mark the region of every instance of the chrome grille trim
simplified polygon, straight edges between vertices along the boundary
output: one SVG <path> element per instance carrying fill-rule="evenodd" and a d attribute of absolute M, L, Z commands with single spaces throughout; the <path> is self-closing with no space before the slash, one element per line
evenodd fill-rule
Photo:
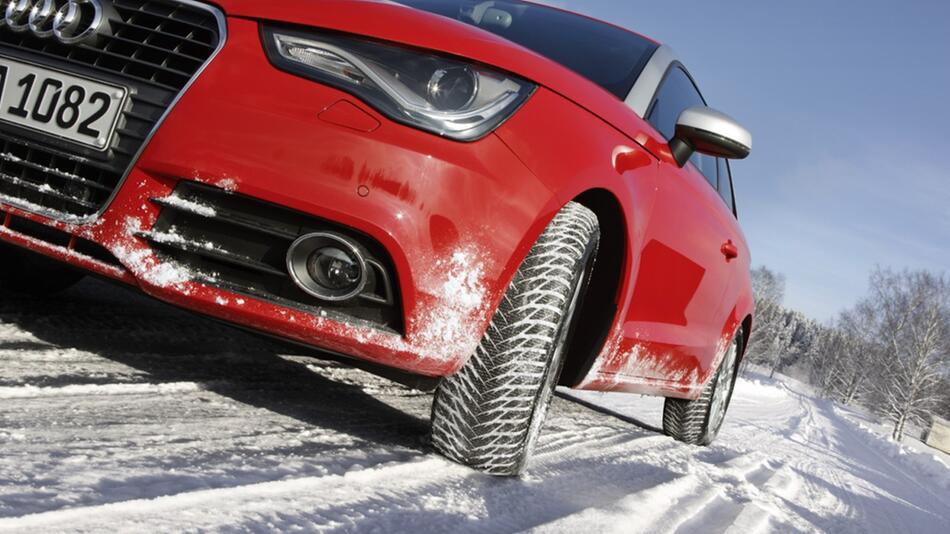
<path fill-rule="evenodd" d="M 130 161 L 111 193 L 101 204 L 101 208 L 87 216 L 77 216 L 44 207 L 28 201 L 19 202 L 14 198 L 4 194 L 0 200 L 4 204 L 57 221 L 75 225 L 87 224 L 98 220 L 111 205 L 154 136 L 177 105 L 191 87 L 217 57 L 226 44 L 228 37 L 226 17 L 222 10 L 215 6 L 196 0 L 167 0 L 169 1 L 206 11 L 213 16 L 217 24 L 219 34 L 217 45 L 206 61 L 199 66 L 195 72 L 175 95 L 140 144 L 136 152 L 130 157 Z M 72 63 L 78 66 L 85 66 L 81 63 Z M 136 119 L 133 113 L 129 118 Z M 94 161 L 89 165 L 96 165 Z"/>

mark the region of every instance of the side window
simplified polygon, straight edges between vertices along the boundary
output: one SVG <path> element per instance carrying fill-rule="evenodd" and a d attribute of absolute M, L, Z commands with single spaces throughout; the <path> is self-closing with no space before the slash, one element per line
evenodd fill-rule
<path fill-rule="evenodd" d="M 733 213 L 736 213 L 735 198 L 732 184 L 730 168 L 727 160 L 721 158 L 718 159 L 719 179 L 719 194 Z"/>
<path fill-rule="evenodd" d="M 671 140 L 675 134 L 675 126 L 680 114 L 686 109 L 690 107 L 706 105 L 692 81 L 683 69 L 679 67 L 672 67 L 659 89 L 649 112 L 647 119 L 667 140 Z"/>
<path fill-rule="evenodd" d="M 717 178 L 719 175 L 717 168 L 717 158 L 695 152 L 690 159 L 693 163 L 701 172 L 713 188 L 718 190 L 719 186 Z"/>
<path fill-rule="evenodd" d="M 705 107 L 705 102 L 691 79 L 681 67 L 675 66 L 670 70 L 659 89 L 646 119 L 669 141 L 675 136 L 675 126 L 680 114 L 687 108 L 696 106 Z M 717 164 L 715 158 L 697 153 L 690 159 L 708 180 L 714 189 L 718 189 L 717 178 Z"/>

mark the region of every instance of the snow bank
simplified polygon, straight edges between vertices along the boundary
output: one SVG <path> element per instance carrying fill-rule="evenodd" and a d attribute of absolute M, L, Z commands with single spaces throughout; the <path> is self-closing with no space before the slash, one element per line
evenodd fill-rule
<path fill-rule="evenodd" d="M 784 398 L 788 396 L 787 390 L 773 381 L 768 381 L 754 378 L 742 379 L 742 390 L 744 394 L 753 396 L 759 399 L 775 399 Z"/>
<path fill-rule="evenodd" d="M 855 422 L 847 417 L 842 416 L 841 420 L 858 432 L 868 435 L 867 444 L 877 452 L 907 467 L 908 471 L 912 472 L 916 478 L 926 479 L 938 487 L 950 491 L 950 465 L 948 465 L 935 454 L 915 451 L 909 447 L 894 441 L 887 437 L 882 436 L 879 432 L 865 424 Z M 840 408 L 835 407 L 835 412 L 841 412 Z"/>

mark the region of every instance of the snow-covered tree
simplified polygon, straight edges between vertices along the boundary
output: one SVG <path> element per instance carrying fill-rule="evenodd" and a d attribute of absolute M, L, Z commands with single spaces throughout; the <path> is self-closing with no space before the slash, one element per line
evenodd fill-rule
<path fill-rule="evenodd" d="M 836 355 L 840 354 L 839 350 L 841 333 L 836 329 L 830 326 L 819 326 L 816 336 L 803 358 L 803 363 L 806 367 L 808 382 L 816 386 L 817 390 L 826 393 L 830 390 L 830 386 L 836 377 L 837 363 Z"/>
<path fill-rule="evenodd" d="M 940 407 L 950 354 L 950 283 L 945 276 L 923 271 L 901 272 L 879 269 L 871 275 L 871 295 L 859 305 L 873 314 L 873 328 L 871 333 L 878 346 L 876 364 L 874 407 L 893 422 L 892 437 L 896 440 L 902 439 L 907 421 L 922 421 Z"/>
<path fill-rule="evenodd" d="M 770 365 L 770 377 L 774 377 L 775 373 L 786 369 L 796 364 L 809 353 L 818 335 L 818 324 L 808 318 L 800 312 L 783 309 L 779 320 L 774 327 L 771 344 L 768 348 L 768 358 Z"/>
<path fill-rule="evenodd" d="M 946 374 L 943 379 L 943 383 L 939 388 L 942 392 L 937 409 L 935 411 L 935 415 L 946 420 L 950 420 L 950 374 Z"/>
<path fill-rule="evenodd" d="M 774 368 L 776 364 L 775 359 L 780 357 L 787 347 L 787 340 L 789 336 L 785 319 L 785 311 L 781 304 L 784 298 L 785 284 L 784 276 L 763 266 L 752 270 L 752 284 L 756 308 L 755 323 L 747 348 L 744 361 Z"/>
<path fill-rule="evenodd" d="M 862 302 L 853 309 L 842 313 L 835 324 L 840 336 L 837 359 L 836 379 L 831 390 L 832 396 L 844 404 L 850 404 L 873 389 L 871 382 L 877 368 L 875 364 L 880 359 L 881 349 L 876 341 L 875 312 L 873 308 Z"/>
<path fill-rule="evenodd" d="M 901 273 L 879 268 L 870 277 L 870 295 L 829 324 L 823 325 L 782 306 L 785 285 L 783 275 L 761 266 L 751 272 L 757 309 L 753 334 L 750 339 L 745 361 L 768 368 L 772 375 L 790 368 L 816 386 L 824 395 L 843 403 L 859 402 L 890 420 L 893 425 L 893 438 L 900 440 L 909 421 L 925 423 L 935 415 L 950 419 L 950 280 L 947 276 L 923 271 Z"/>

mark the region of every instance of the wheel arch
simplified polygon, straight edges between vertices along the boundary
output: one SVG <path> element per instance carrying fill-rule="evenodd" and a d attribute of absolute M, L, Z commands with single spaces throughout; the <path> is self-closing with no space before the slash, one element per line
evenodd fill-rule
<path fill-rule="evenodd" d="M 600 242 L 593 270 L 579 308 L 576 313 L 577 321 L 566 351 L 564 364 L 559 383 L 571 387 L 580 383 L 586 376 L 605 345 L 619 311 L 619 293 L 622 286 L 628 243 L 624 210 L 618 198 L 607 189 L 593 188 L 578 195 L 571 200 L 585 206 L 597 215 L 601 231 Z"/>

